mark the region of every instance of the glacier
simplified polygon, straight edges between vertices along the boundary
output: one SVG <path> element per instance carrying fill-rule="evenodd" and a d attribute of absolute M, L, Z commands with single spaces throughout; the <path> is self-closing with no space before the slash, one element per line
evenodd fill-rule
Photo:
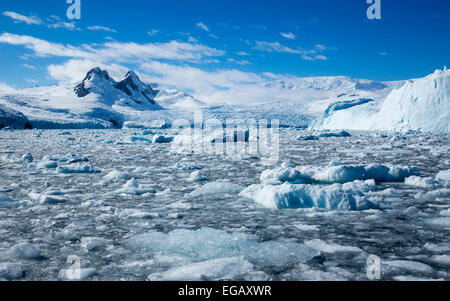
<path fill-rule="evenodd" d="M 401 87 L 392 91 L 385 99 L 376 101 L 373 100 L 361 99 L 357 101 L 349 101 L 331 104 L 325 111 L 323 115 L 309 125 L 312 130 L 323 129 L 334 130 L 338 129 L 359 130 L 371 130 L 394 131 L 404 132 L 409 131 L 440 132 L 446 133 L 450 132 L 450 70 L 445 69 L 443 70 L 438 70 L 424 78 L 406 81 Z"/>

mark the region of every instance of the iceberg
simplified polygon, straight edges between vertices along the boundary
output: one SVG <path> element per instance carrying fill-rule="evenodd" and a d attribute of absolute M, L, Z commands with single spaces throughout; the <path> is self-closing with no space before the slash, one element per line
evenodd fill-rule
<path fill-rule="evenodd" d="M 243 188 L 242 186 L 226 181 L 218 181 L 209 183 L 197 188 L 193 191 L 190 194 L 191 197 L 202 197 L 214 195 L 231 195 L 238 194 Z"/>
<path fill-rule="evenodd" d="M 327 166 L 305 166 L 293 167 L 289 162 L 281 164 L 281 167 L 269 170 L 265 170 L 261 175 L 260 180 L 262 184 L 271 184 L 275 185 L 287 182 L 294 183 L 303 183 L 307 184 L 312 183 L 345 183 L 359 180 L 363 181 L 372 179 L 378 182 L 403 182 L 405 178 L 410 176 L 419 175 L 419 169 L 416 167 L 409 167 L 394 165 L 368 164 L 369 165 L 342 165 L 338 163 L 332 162 Z"/>
<path fill-rule="evenodd" d="M 395 89 L 383 100 L 376 101 L 342 102 L 332 104 L 323 115 L 310 124 L 310 129 L 322 130 L 326 129 L 331 130 L 343 129 L 354 130 L 375 130 L 398 131 L 404 132 L 413 130 L 414 131 L 450 133 L 450 70 L 437 70 L 432 74 L 424 78 L 408 81 L 399 88 Z"/>
<path fill-rule="evenodd" d="M 251 199 L 267 208 L 274 209 L 293 209 L 316 208 L 321 208 L 329 210 L 357 210 L 378 209 L 379 205 L 364 195 L 363 191 L 369 191 L 375 188 L 375 181 L 371 180 L 364 181 L 366 182 L 358 181 L 344 184 L 322 185 L 290 184 L 286 183 L 277 186 L 271 185 L 262 185 L 258 184 L 252 185 L 243 190 L 239 195 L 245 198 Z"/>

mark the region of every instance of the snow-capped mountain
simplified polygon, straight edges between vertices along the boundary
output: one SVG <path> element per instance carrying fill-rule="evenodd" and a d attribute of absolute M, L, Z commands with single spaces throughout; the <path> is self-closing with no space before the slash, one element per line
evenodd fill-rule
<path fill-rule="evenodd" d="M 72 83 L 63 83 L 52 86 L 17 90 L 12 93 L 0 95 L 0 104 L 8 108 L 20 112 L 29 119 L 33 127 L 42 128 L 120 128 L 126 119 L 126 115 L 133 115 L 133 113 L 149 112 L 162 109 L 154 99 L 158 91 L 153 90 L 150 85 L 143 83 L 135 73 L 131 71 L 126 74 L 125 78 L 117 82 L 109 76 L 108 72 L 99 68 L 91 69 L 82 81 L 74 87 Z"/>
<path fill-rule="evenodd" d="M 174 89 L 164 90 L 157 93 L 155 100 L 163 107 L 167 109 L 177 109 L 186 110 L 199 109 L 206 106 L 206 104 L 198 100 L 191 95 L 183 91 L 179 91 Z"/>
<path fill-rule="evenodd" d="M 230 102 L 226 104 L 209 106 L 191 95 L 174 89 L 164 90 L 142 82 L 134 72 L 129 71 L 122 80 L 116 81 L 104 70 L 94 68 L 88 72 L 84 79 L 76 85 L 72 83 L 63 83 L 54 86 L 33 88 L 0 93 L 0 103 L 3 109 L 3 126 L 12 126 L 15 115 L 19 122 L 14 124 L 19 128 L 27 122 L 36 128 L 121 128 L 126 121 L 136 124 L 144 124 L 158 120 L 172 121 L 179 118 L 193 120 L 193 111 L 202 110 L 205 119 L 209 118 L 226 119 L 278 119 L 281 126 L 308 127 L 320 130 L 331 129 L 380 130 L 396 131 L 401 130 L 416 130 L 440 132 L 449 132 L 449 70 L 439 71 L 423 79 L 394 82 L 380 82 L 339 76 L 329 77 L 289 78 L 243 87 L 239 90 L 229 92 Z M 241 99 L 243 94 L 248 101 L 237 105 L 233 105 L 233 93 Z"/>
<path fill-rule="evenodd" d="M 108 102 L 112 101 L 117 102 L 117 100 L 130 104 L 129 100 L 131 99 L 134 103 L 141 105 L 146 105 L 153 109 L 161 109 L 154 100 L 154 99 L 158 92 L 152 89 L 152 87 L 142 82 L 139 78 L 133 71 L 129 71 L 123 79 L 119 82 L 114 81 L 109 75 L 108 72 L 99 68 L 94 68 L 88 72 L 83 81 L 75 87 L 74 92 L 78 97 L 83 98 L 92 93 L 103 97 Z"/>
<path fill-rule="evenodd" d="M 403 131 L 414 130 L 429 132 L 450 132 L 450 71 L 446 69 L 442 70 L 438 70 L 425 78 L 407 81 L 404 85 L 394 90 L 384 99 L 378 100 L 361 98 L 356 100 L 347 100 L 331 104 L 325 111 L 322 117 L 313 122 L 311 126 L 312 129 L 344 129 L 367 130 Z"/>

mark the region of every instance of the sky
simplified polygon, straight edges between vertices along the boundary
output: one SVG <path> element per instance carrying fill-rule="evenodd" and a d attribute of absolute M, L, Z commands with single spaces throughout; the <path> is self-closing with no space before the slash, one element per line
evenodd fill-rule
<path fill-rule="evenodd" d="M 130 69 L 136 70 L 143 80 L 158 83 L 163 86 L 182 89 L 194 94 L 212 94 L 278 79 L 299 77 L 344 75 L 349 77 L 385 81 L 401 80 L 422 77 L 446 66 L 450 66 L 450 0 L 381 0 L 381 20 L 371 20 L 367 18 L 368 0 L 207 0 L 89 0 L 81 0 L 81 20 L 69 20 L 66 14 L 69 4 L 64 0 L 34 1 L 0 1 L 0 88 L 18 88 L 53 84 L 63 81 L 81 81 L 87 71 L 95 65 L 107 69 L 114 78 L 119 79 Z"/>

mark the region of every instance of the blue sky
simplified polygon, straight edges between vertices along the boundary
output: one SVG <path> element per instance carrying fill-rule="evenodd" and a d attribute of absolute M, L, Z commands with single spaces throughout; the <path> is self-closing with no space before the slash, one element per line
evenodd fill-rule
<path fill-rule="evenodd" d="M 367 0 L 225 0 L 158 0 L 81 0 L 82 20 L 70 20 L 65 16 L 68 5 L 65 0 L 37 1 L 14 0 L 1 2 L 0 29 L 1 83 L 18 88 L 55 83 L 61 80 L 77 80 L 92 64 L 108 68 L 113 76 L 119 77 L 127 69 L 136 69 L 145 80 L 158 82 L 167 86 L 187 88 L 191 82 L 193 91 L 201 89 L 230 89 L 239 82 L 250 83 L 293 76 L 319 76 L 340 75 L 377 80 L 395 80 L 422 77 L 445 65 L 450 65 L 450 0 L 381 0 L 382 20 L 369 20 L 366 16 Z"/>

